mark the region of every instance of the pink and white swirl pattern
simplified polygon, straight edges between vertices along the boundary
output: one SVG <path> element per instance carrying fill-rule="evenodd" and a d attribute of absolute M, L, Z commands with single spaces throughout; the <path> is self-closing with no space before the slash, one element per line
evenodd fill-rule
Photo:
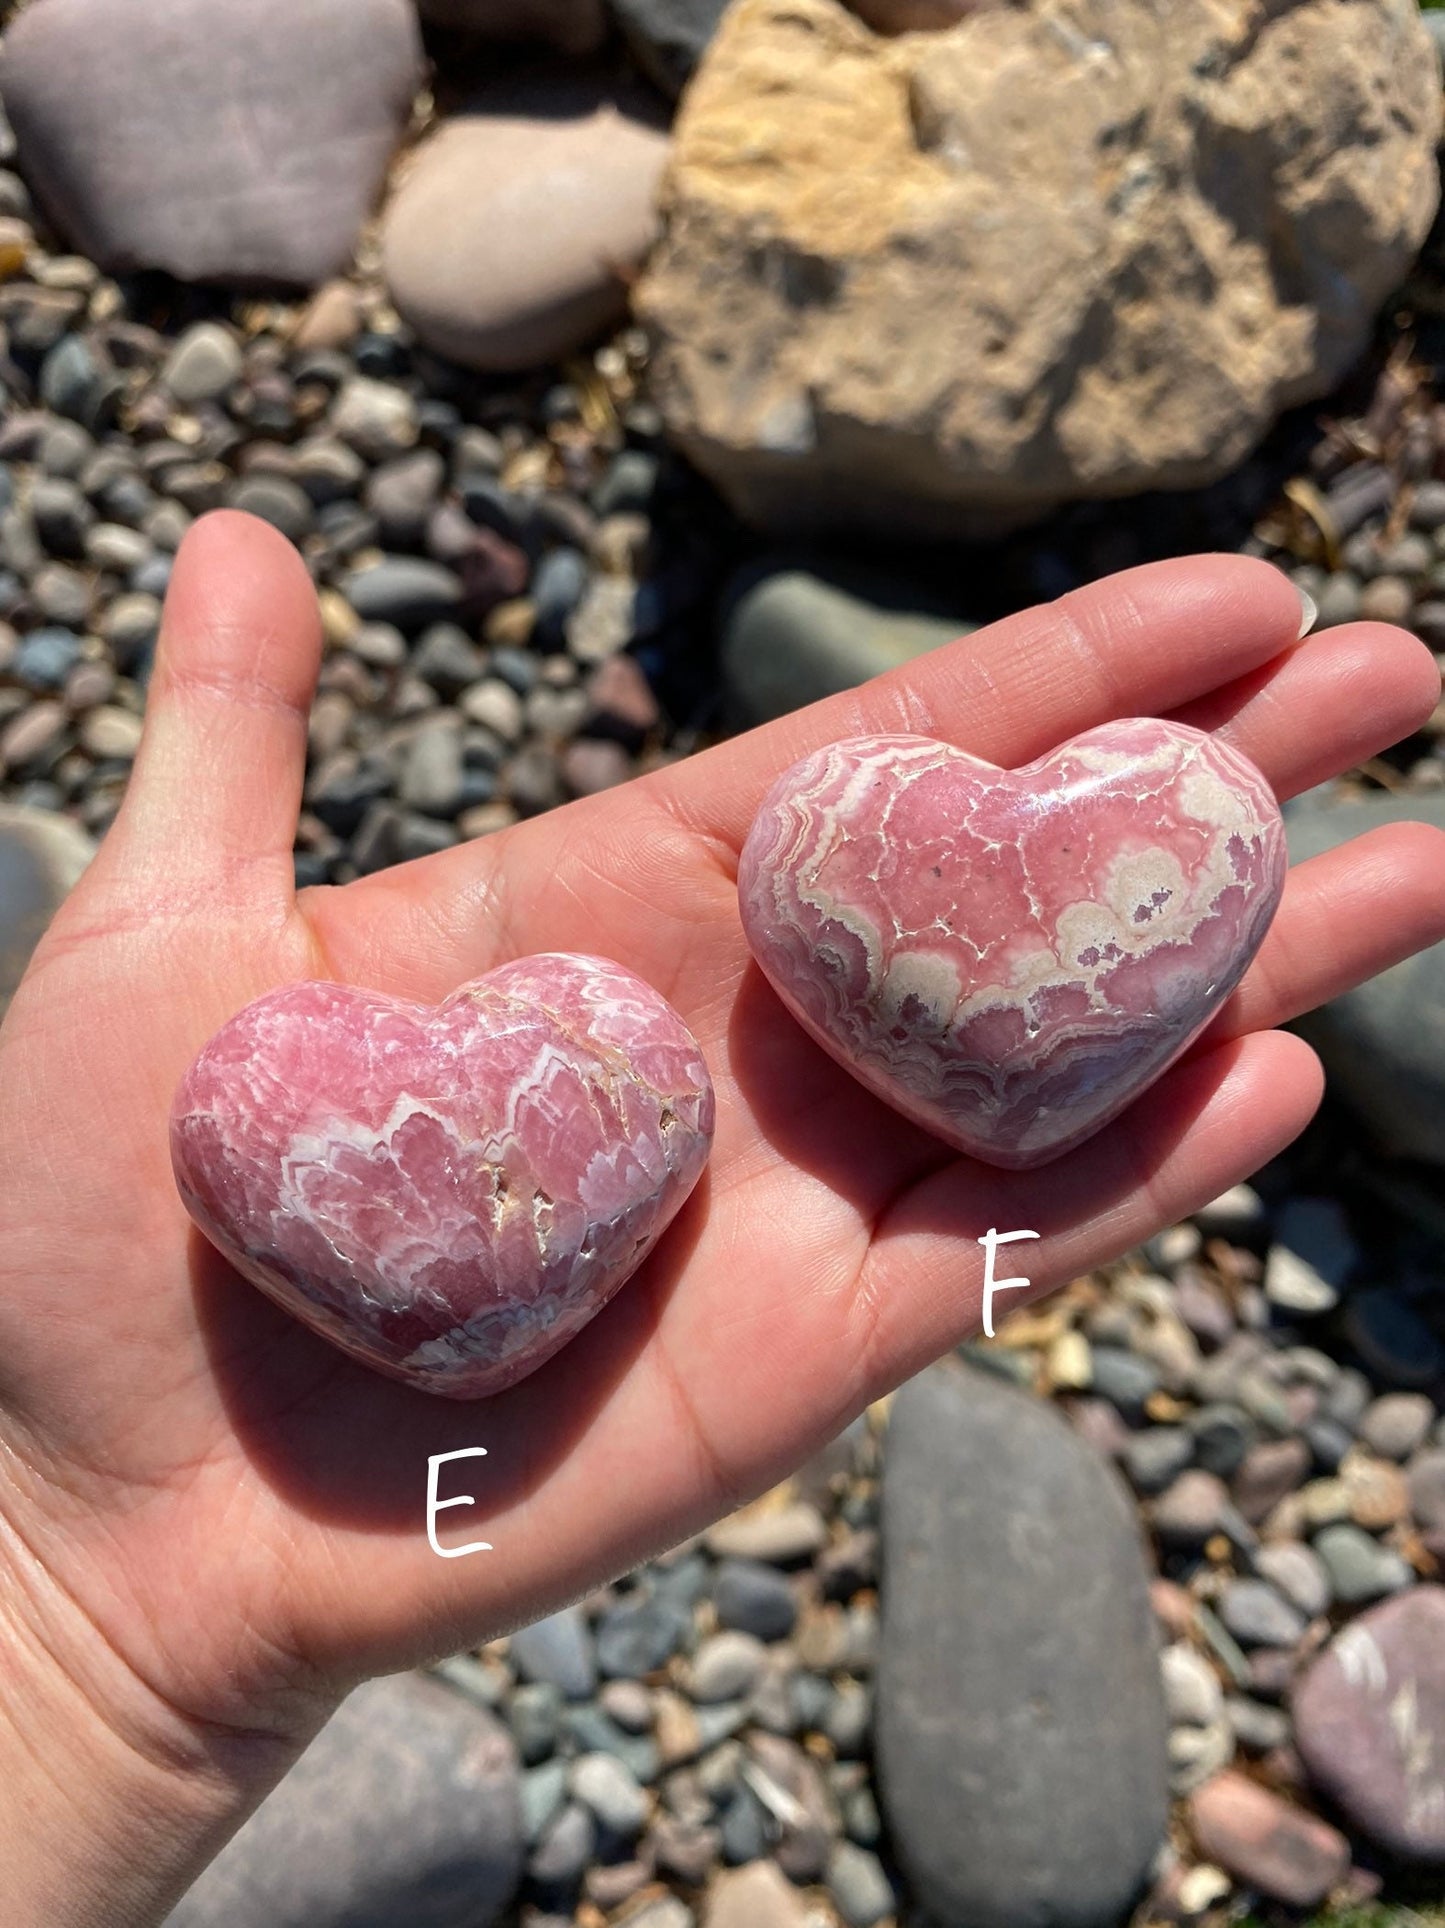
<path fill-rule="evenodd" d="M 1100 726 L 1012 773 L 936 740 L 906 735 L 857 738 L 815 752 L 782 775 L 762 804 L 741 856 L 740 913 L 753 954 L 784 1003 L 815 1039 L 877 1096 L 955 1147 L 1002 1168 L 1025 1169 L 1059 1156 L 1105 1126 L 1186 1050 L 1238 983 L 1264 937 L 1280 899 L 1288 862 L 1279 810 L 1263 774 L 1219 739 L 1175 722 L 1138 718 Z"/>
<path fill-rule="evenodd" d="M 199 1053 L 177 1092 L 170 1123 L 173 1167 L 183 1201 L 202 1230 L 239 1271 L 294 1315 L 367 1365 L 428 1390 L 466 1399 L 497 1392 L 535 1370 L 592 1319 L 650 1252 L 700 1177 L 710 1149 L 715 1102 L 702 1051 L 666 1000 L 630 972 L 607 960 L 550 953 L 514 962 L 460 988 L 434 1009 L 330 982 L 301 982 L 257 1000 L 232 1019 Z"/>

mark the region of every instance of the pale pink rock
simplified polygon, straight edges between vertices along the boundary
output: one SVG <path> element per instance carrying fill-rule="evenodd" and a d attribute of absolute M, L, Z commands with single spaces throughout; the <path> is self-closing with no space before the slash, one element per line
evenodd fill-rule
<path fill-rule="evenodd" d="M 859 737 L 813 753 L 782 775 L 764 801 L 743 850 L 738 883 L 742 922 L 755 957 L 784 1003 L 817 1041 L 878 1096 L 955 1147 L 1002 1168 L 1027 1169 L 1056 1157 L 1104 1127 L 1183 1053 L 1236 986 L 1263 939 L 1281 895 L 1288 861 L 1279 811 L 1262 773 L 1219 740 L 1181 724 L 1138 718 L 1097 727 L 1014 773 L 920 736 Z"/>
<path fill-rule="evenodd" d="M 599 958 L 552 954 L 518 960 L 462 987 L 434 1009 L 330 982 L 299 982 L 241 1010 L 201 1051 L 178 1088 L 170 1123 L 177 1186 L 196 1223 L 237 1269 L 295 1316 L 368 1365 L 420 1388 L 462 1399 L 492 1394 L 527 1376 L 575 1335 L 643 1262 L 696 1183 L 707 1160 L 714 1120 L 713 1089 L 698 1045 L 666 1000 L 630 972 Z"/>

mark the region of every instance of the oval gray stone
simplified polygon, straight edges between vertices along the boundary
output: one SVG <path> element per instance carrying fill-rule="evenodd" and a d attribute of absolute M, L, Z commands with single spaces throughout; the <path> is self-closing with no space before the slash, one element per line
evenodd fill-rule
<path fill-rule="evenodd" d="M 739 576 L 730 592 L 730 608 L 724 619 L 722 657 L 729 718 L 741 728 L 764 722 L 860 684 L 970 632 L 976 626 L 943 610 L 927 593 L 915 586 L 867 571 L 813 568 L 777 562 L 761 570 L 755 566 Z"/>
<path fill-rule="evenodd" d="M 1371 978 L 1295 1023 L 1323 1059 L 1332 1090 L 1364 1120 L 1386 1149 L 1397 1155 L 1445 1166 L 1445 943 L 1440 943 Z M 1382 824 L 1420 820 L 1445 829 L 1445 797 L 1421 791 L 1405 796 L 1333 801 L 1324 791 L 1309 791 L 1285 813 L 1290 858 L 1295 865 Z"/>
<path fill-rule="evenodd" d="M 301 1759 L 170 1916 L 165 1928 L 395 1928 L 488 1928 L 509 1905 L 522 1871 L 521 1814 L 516 1756 L 511 1741 L 495 1718 L 439 1682 L 411 1674 L 372 1682 L 353 1693 Z"/>
<path fill-rule="evenodd" d="M 912 1380 L 893 1403 L 883 1490 L 883 1635 L 878 1684 L 876 1764 L 897 1858 L 926 1914 L 974 1928 L 1104 1928 L 1129 1910 L 1163 1836 L 1168 1800 L 1165 1714 L 1148 1580 L 1135 1511 L 1120 1480 L 1049 1407 L 989 1376 L 947 1362 Z"/>

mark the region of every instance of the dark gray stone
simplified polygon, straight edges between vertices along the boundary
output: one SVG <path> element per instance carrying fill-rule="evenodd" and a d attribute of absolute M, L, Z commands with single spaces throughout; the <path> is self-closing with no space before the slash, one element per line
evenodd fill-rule
<path fill-rule="evenodd" d="M 11 671 L 17 679 L 31 689 L 49 691 L 58 690 L 82 656 L 81 640 L 71 629 L 55 626 L 49 626 L 30 632 L 20 642 Z"/>
<path fill-rule="evenodd" d="M 720 1563 L 714 1580 L 713 1597 L 720 1626 L 753 1634 L 762 1641 L 785 1639 L 793 1627 L 797 1610 L 796 1599 L 785 1576 L 774 1568 L 750 1560 L 730 1559 Z"/>
<path fill-rule="evenodd" d="M 1296 1027 L 1316 1047 L 1326 1067 L 1331 1089 L 1360 1115 L 1384 1147 L 1396 1154 L 1445 1166 L 1445 943 L 1440 943 L 1377 975 L 1300 1020 Z M 1335 802 L 1319 790 L 1295 800 L 1285 814 L 1291 860 L 1298 863 L 1379 825 L 1419 820 L 1445 829 L 1445 796 L 1422 791 Z"/>
<path fill-rule="evenodd" d="M 530 1681 L 549 1681 L 571 1700 L 586 1700 L 596 1693 L 596 1655 L 581 1606 L 564 1606 L 559 1614 L 548 1614 L 547 1620 L 536 1620 L 511 1636 L 506 1648 L 512 1665 Z"/>
<path fill-rule="evenodd" d="M 1187 1428 L 1174 1426 L 1147 1427 L 1131 1437 L 1122 1457 L 1122 1464 L 1136 1490 L 1147 1495 L 1157 1494 L 1166 1488 L 1180 1472 L 1190 1465 L 1194 1457 L 1194 1440 Z"/>
<path fill-rule="evenodd" d="M 230 506 L 267 522 L 294 543 L 301 543 L 316 525 L 312 501 L 298 484 L 282 476 L 252 475 L 240 482 L 230 493 Z"/>
<path fill-rule="evenodd" d="M 493 1717 L 441 1683 L 414 1675 L 369 1683 L 354 1693 L 304 1756 L 169 1917 L 167 1928 L 395 1928 L 486 1928 L 509 1906 L 521 1871 L 522 1845 L 517 1763 L 510 1739 Z"/>
<path fill-rule="evenodd" d="M 609 0 L 613 11 L 639 64 L 664 91 L 675 96 L 681 92 L 711 40 L 728 0 Z"/>
<path fill-rule="evenodd" d="M 391 556 L 346 578 L 344 592 L 363 622 L 390 623 L 404 631 L 415 631 L 446 620 L 459 608 L 463 594 L 461 581 L 452 571 L 436 563 L 417 558 Z"/>
<path fill-rule="evenodd" d="M 164 6 L 115 6 L 112 0 L 50 0 L 15 21 L 6 32 L 0 78 L 25 174 L 55 223 L 79 251 L 113 272 L 162 267 L 184 279 L 312 284 L 344 267 L 408 116 L 421 71 L 419 36 L 410 0 L 234 0 L 219 9 L 209 0 L 167 0 Z M 246 138 L 223 138 L 225 129 L 246 129 Z"/>
<path fill-rule="evenodd" d="M 781 564 L 748 570 L 733 586 L 724 620 L 722 655 L 727 702 L 732 719 L 741 726 L 765 722 L 864 682 L 967 633 L 976 626 L 953 616 L 917 587 L 882 578 L 873 573 L 828 565 L 826 572 Z"/>
<path fill-rule="evenodd" d="M 876 1746 L 881 1793 L 899 1862 L 925 1912 L 973 1928 L 1095 1928 L 1122 1917 L 1139 1891 L 1164 1832 L 1168 1798 L 1166 1724 L 1148 1579 L 1134 1507 L 1118 1478 L 1047 1406 L 977 1373 L 946 1363 L 912 1381 L 893 1402 L 883 1492 L 883 1645 L 879 1670 Z"/>
<path fill-rule="evenodd" d="M 1220 1618 L 1231 1635 L 1243 1646 L 1293 1646 L 1305 1631 L 1305 1616 L 1264 1580 L 1241 1579 L 1229 1582 L 1219 1603 Z"/>
<path fill-rule="evenodd" d="M 672 1603 L 652 1597 L 630 1599 L 608 1610 L 597 1628 L 597 1655 L 601 1670 L 605 1676 L 639 1678 L 664 1666 L 670 1657 L 682 1647 L 690 1630 L 690 1617 Z"/>

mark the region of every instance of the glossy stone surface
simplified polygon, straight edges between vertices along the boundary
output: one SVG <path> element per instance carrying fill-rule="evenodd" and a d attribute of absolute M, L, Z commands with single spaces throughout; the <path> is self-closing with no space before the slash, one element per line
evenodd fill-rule
<path fill-rule="evenodd" d="M 601 959 L 553 954 L 519 960 L 461 987 L 434 1009 L 325 981 L 294 984 L 248 1005 L 205 1046 L 179 1086 L 171 1117 L 172 1160 L 180 1192 L 195 1221 L 238 1270 L 293 1314 L 364 1363 L 415 1386 L 456 1398 L 479 1398 L 517 1382 L 555 1353 L 592 1318 L 646 1257 L 699 1178 L 709 1150 L 715 1104 L 701 1050 L 671 1006 L 632 973 Z"/>
<path fill-rule="evenodd" d="M 1071 1149 L 1112 1120 L 1183 1052 L 1238 983 L 1270 925 L 1288 866 L 1280 814 L 1264 777 L 1240 755 L 1198 730 L 1149 718 L 1105 724 L 1010 773 L 938 741 L 907 735 L 850 739 L 814 753 L 783 774 L 764 801 L 742 853 L 738 898 L 748 942 L 775 990 L 811 1035 L 879 1097 L 957 1148 L 1003 1168 L 1028 1169 Z"/>

